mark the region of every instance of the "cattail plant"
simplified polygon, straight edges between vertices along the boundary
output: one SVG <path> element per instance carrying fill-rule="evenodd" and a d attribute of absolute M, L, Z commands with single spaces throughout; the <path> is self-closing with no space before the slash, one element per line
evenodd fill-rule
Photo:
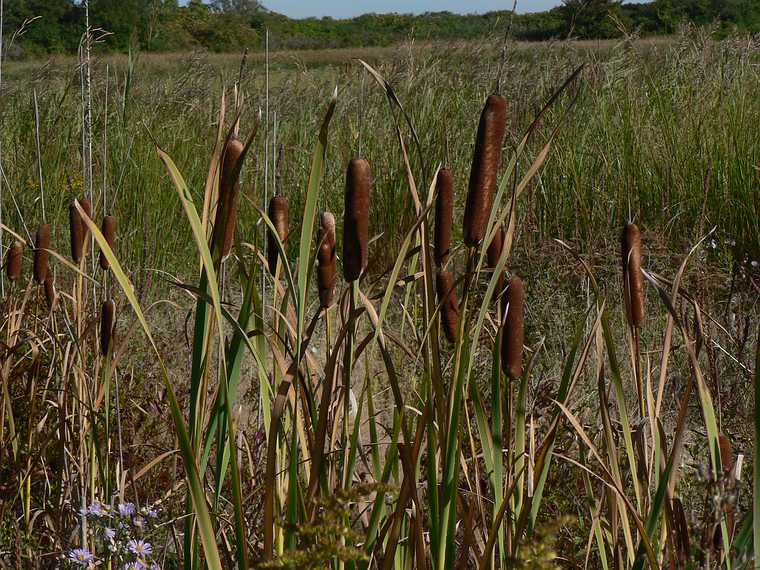
<path fill-rule="evenodd" d="M 317 281 L 320 303 L 323 308 L 328 308 L 333 304 L 336 281 L 336 248 L 335 219 L 333 214 L 329 212 L 324 212 L 321 216 L 318 237 L 319 248 L 317 254 Z"/>
<path fill-rule="evenodd" d="M 100 346 L 102 355 L 105 356 L 109 353 L 113 339 L 114 328 L 115 324 L 116 308 L 113 298 L 103 302 L 101 310 L 100 321 Z"/>
<path fill-rule="evenodd" d="M 624 228 L 621 240 L 622 252 L 624 298 L 627 318 L 630 326 L 638 329 L 643 325 L 645 318 L 645 309 L 643 277 L 641 273 L 641 241 L 639 229 L 635 224 L 629 223 Z"/>
<path fill-rule="evenodd" d="M 484 239 L 491 210 L 498 171 L 501 164 L 501 153 L 506 127 L 506 100 L 502 96 L 494 94 L 488 97 L 480 117 L 470 177 L 464 217 L 464 241 L 467 246 L 475 247 Z"/>
<path fill-rule="evenodd" d="M 498 229 L 487 249 L 487 258 L 488 268 L 495 269 L 501 257 L 503 247 L 504 233 L 502 228 L 498 228 Z M 504 286 L 504 276 L 502 273 L 498 279 L 496 289 L 496 295 L 494 299 L 498 300 L 501 296 Z"/>
<path fill-rule="evenodd" d="M 240 161 L 245 149 L 243 143 L 238 139 L 233 137 L 226 143 L 223 155 L 219 191 L 219 201 L 217 207 L 214 228 L 214 243 L 220 243 L 222 257 L 226 257 L 231 250 L 234 241 L 240 190 L 239 174 L 240 170 Z"/>
<path fill-rule="evenodd" d="M 69 210 L 70 233 L 71 245 L 71 255 L 74 262 L 79 263 L 85 254 L 84 247 L 88 231 L 87 227 L 84 223 L 75 203 L 71 203 Z M 87 216 L 91 218 L 92 211 L 90 202 L 86 199 L 81 199 L 79 203 L 82 209 Z"/>
<path fill-rule="evenodd" d="M 502 331 L 501 361 L 503 373 L 513 380 L 517 380 L 522 376 L 523 366 L 524 320 L 524 289 L 522 280 L 515 275 L 510 281 L 503 298 L 505 314 Z"/>
<path fill-rule="evenodd" d="M 454 275 L 452 271 L 438 271 L 436 278 L 436 287 L 438 300 L 441 305 L 441 320 L 445 336 L 449 342 L 454 343 L 456 340 L 459 321 L 459 312 Z"/>
<path fill-rule="evenodd" d="M 39 284 L 43 283 L 48 273 L 49 261 L 49 254 L 48 250 L 50 246 L 50 226 L 47 224 L 43 224 L 37 230 L 35 238 L 35 247 L 33 263 L 33 272 L 35 281 Z"/>
<path fill-rule="evenodd" d="M 15 241 L 8 250 L 6 266 L 7 276 L 10 282 L 14 282 L 19 280 L 22 274 L 23 262 L 23 256 L 24 244 L 19 241 Z"/>
<path fill-rule="evenodd" d="M 363 158 L 355 157 L 349 163 L 346 175 L 343 252 L 344 275 L 347 282 L 352 282 L 358 279 L 366 268 L 368 259 L 369 215 L 369 207 L 371 183 L 370 168 L 368 161 Z"/>
<path fill-rule="evenodd" d="M 117 221 L 115 216 L 111 215 L 106 215 L 103 220 L 101 231 L 109 247 L 113 250 L 117 228 Z M 99 257 L 99 265 L 104 271 L 109 269 L 110 264 L 103 251 L 101 250 Z"/>
<path fill-rule="evenodd" d="M 48 267 L 48 270 L 44 280 L 44 290 L 46 302 L 49 310 L 54 311 L 57 309 L 57 302 L 58 298 L 57 293 L 55 288 L 54 277 L 52 272 Z"/>
<path fill-rule="evenodd" d="M 280 195 L 271 197 L 268 207 L 268 215 L 277 233 L 277 236 L 282 244 L 286 244 L 289 233 L 288 221 L 289 205 L 288 199 Z M 275 238 L 271 231 L 268 233 L 267 256 L 269 269 L 272 274 L 275 274 L 278 257 L 278 250 Z"/>
<path fill-rule="evenodd" d="M 435 216 L 434 239 L 434 260 L 438 267 L 443 267 L 448 259 L 451 247 L 452 239 L 453 211 L 453 175 L 450 169 L 443 168 L 439 171 L 436 183 L 436 199 Z"/>

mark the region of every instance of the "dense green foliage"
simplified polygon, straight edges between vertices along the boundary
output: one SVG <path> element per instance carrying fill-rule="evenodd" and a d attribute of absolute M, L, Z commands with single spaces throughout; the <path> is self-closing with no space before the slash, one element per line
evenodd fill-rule
<path fill-rule="evenodd" d="M 254 0 L 215 0 L 211 3 L 194 0 L 181 4 L 176 0 L 90 0 L 91 26 L 110 33 L 101 44 L 102 49 L 122 52 L 132 49 L 157 52 L 202 48 L 217 52 L 240 51 L 244 47 L 261 50 L 264 30 L 269 28 L 272 48 L 295 49 L 381 46 L 409 39 L 462 40 L 500 36 L 510 21 L 512 34 L 519 40 L 545 40 L 572 36 L 583 39 L 616 37 L 627 31 L 650 35 L 673 33 L 682 22 L 689 21 L 701 25 L 718 22 L 723 30 L 760 31 L 760 3 L 753 0 L 659 0 L 644 4 L 623 4 L 621 0 L 565 0 L 562 6 L 549 11 L 511 16 L 510 11 L 495 11 L 480 15 L 460 15 L 442 11 L 419 15 L 369 14 L 352 19 L 313 18 L 294 20 L 267 10 Z M 84 6 L 76 0 L 6 0 L 4 25 L 7 39 L 17 30 L 25 30 L 15 41 L 11 55 L 76 52 L 85 22 Z"/>

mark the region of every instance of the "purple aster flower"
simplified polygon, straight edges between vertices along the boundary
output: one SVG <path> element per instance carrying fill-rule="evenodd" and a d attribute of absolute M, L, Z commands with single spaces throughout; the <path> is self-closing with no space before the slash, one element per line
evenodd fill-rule
<path fill-rule="evenodd" d="M 68 559 L 76 565 L 84 567 L 88 566 L 94 562 L 95 558 L 89 550 L 85 548 L 77 548 L 70 551 L 68 555 Z"/>
<path fill-rule="evenodd" d="M 132 515 L 135 511 L 135 507 L 133 503 L 129 502 L 125 503 L 119 503 L 118 508 L 119 512 L 122 517 L 127 517 Z"/>
<path fill-rule="evenodd" d="M 107 526 L 104 530 L 104 535 L 106 539 L 110 541 L 114 539 L 116 535 L 116 533 L 115 529 L 108 527 Z"/>
<path fill-rule="evenodd" d="M 94 501 L 89 508 L 89 514 L 99 517 L 103 517 L 106 513 L 102 504 L 98 501 Z"/>
<path fill-rule="evenodd" d="M 139 540 L 131 539 L 127 544 L 127 549 L 134 554 L 139 557 L 144 557 L 152 555 L 152 548 L 151 544 L 143 540 Z"/>

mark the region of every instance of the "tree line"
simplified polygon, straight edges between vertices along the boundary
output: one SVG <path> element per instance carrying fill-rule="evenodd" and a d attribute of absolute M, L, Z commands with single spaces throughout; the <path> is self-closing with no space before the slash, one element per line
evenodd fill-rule
<path fill-rule="evenodd" d="M 480 15 L 461 15 L 448 12 L 439 12 L 416 15 L 394 14 L 368 14 L 353 19 L 313 18 L 294 20 L 268 10 L 256 0 L 194 0 L 181 4 L 176 0 L 89 0 L 90 27 L 109 33 L 98 46 L 99 50 L 121 52 L 131 49 L 156 52 L 179 51 L 199 48 L 219 52 L 239 51 L 244 48 L 261 49 L 265 29 L 270 30 L 270 46 L 274 49 L 304 49 L 378 46 L 393 44 L 411 38 L 449 40 L 497 37 L 510 25 L 511 34 L 518 40 L 543 40 L 572 37 L 586 39 L 619 37 L 627 30 L 645 35 L 663 35 L 672 33 L 685 22 L 701 25 L 716 25 L 719 33 L 760 32 L 760 2 L 756 0 L 656 0 L 642 4 L 625 4 L 620 0 L 565 0 L 561 6 L 545 12 L 511 15 L 510 11 L 495 11 Z M 15 57 L 76 52 L 85 27 L 85 9 L 81 0 L 5 0 L 4 29 L 6 56 Z"/>

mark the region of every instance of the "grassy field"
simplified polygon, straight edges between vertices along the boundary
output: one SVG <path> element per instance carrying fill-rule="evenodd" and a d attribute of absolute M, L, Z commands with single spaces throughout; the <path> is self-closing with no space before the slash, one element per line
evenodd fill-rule
<path fill-rule="evenodd" d="M 489 43 L 403 45 L 389 49 L 272 53 L 268 74 L 262 56 L 184 54 L 94 58 L 91 64 L 91 130 L 82 116 L 87 100 L 80 63 L 70 58 L 4 64 L 0 89 L 2 189 L 2 279 L 0 449 L 0 568 L 88 566 L 90 554 L 110 569 L 142 561 L 145 567 L 278 568 L 755 568 L 752 508 L 760 469 L 753 399 L 760 383 L 755 345 L 760 331 L 760 44 L 753 37 L 716 41 L 697 30 L 665 40 L 510 45 L 502 67 L 501 46 Z M 478 121 L 488 95 L 498 90 L 508 103 L 503 155 L 487 235 L 503 230 L 507 245 L 494 255 L 463 244 L 463 224 Z M 371 170 L 367 266 L 360 279 L 345 283 L 346 169 L 352 156 L 365 156 Z M 228 190 L 221 151 L 239 107 L 241 141 L 257 130 L 241 168 L 236 247 L 224 256 L 213 209 Z M 70 207 L 89 196 L 96 227 L 106 213 L 119 220 L 113 251 L 96 229 L 92 255 L 70 262 Z M 622 285 L 620 232 L 629 220 L 640 228 L 645 273 L 625 262 L 628 284 L 638 279 L 646 290 L 646 322 L 633 317 Z M 437 267 L 431 251 L 443 165 L 453 176 L 453 245 L 449 262 Z M 321 304 L 324 241 L 315 241 L 323 210 L 335 213 L 338 285 L 334 304 Z M 57 309 L 45 303 L 44 287 L 30 280 L 35 231 L 49 223 Z M 289 200 L 288 239 L 266 201 L 276 192 Z M 11 282 L 14 239 L 26 243 L 24 277 Z M 515 323 L 510 307 L 520 307 L 515 276 L 525 283 L 525 309 Z M 274 279 L 265 263 L 267 251 L 280 250 Z M 456 287 L 455 300 L 440 285 L 449 270 Z M 114 330 L 107 316 L 112 297 L 118 314 Z M 112 269 L 105 271 L 95 261 L 101 249 Z M 359 58 L 387 82 L 385 90 Z"/>

